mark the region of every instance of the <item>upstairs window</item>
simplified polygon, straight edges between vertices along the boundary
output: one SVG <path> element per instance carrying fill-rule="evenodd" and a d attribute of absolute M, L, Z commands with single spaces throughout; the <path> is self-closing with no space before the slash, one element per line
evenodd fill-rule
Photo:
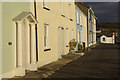
<path fill-rule="evenodd" d="M 62 0 L 60 0 L 61 4 L 61 16 L 65 17 L 64 10 L 64 1 Z"/>
<path fill-rule="evenodd" d="M 68 6 L 69 14 L 69 18 L 72 19 L 72 10 L 71 7 L 72 9 L 71 4 L 69 1 Z"/>
<path fill-rule="evenodd" d="M 66 28 L 66 46 L 67 46 L 69 42 L 68 41 L 68 28 Z"/>
<path fill-rule="evenodd" d="M 77 24 L 79 24 L 79 14 L 78 10 L 76 14 L 77 18 L 76 16 L 77 20 Z"/>
<path fill-rule="evenodd" d="M 47 10 L 50 10 L 48 6 L 49 6 L 48 3 L 49 3 L 48 0 L 43 0 L 43 8 Z"/>

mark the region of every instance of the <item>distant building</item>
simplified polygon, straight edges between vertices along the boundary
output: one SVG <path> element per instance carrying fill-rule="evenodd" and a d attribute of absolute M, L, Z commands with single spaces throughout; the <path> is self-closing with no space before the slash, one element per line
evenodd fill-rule
<path fill-rule="evenodd" d="M 115 43 L 115 39 L 114 35 L 109 34 L 105 35 L 107 34 L 103 35 L 100 37 L 100 43 L 109 43 L 114 44 Z"/>

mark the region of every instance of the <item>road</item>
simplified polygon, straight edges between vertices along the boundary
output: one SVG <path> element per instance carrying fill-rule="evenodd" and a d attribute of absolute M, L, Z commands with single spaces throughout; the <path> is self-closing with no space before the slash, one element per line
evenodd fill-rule
<path fill-rule="evenodd" d="M 87 52 L 87 54 L 75 60 L 70 63 L 69 63 L 63 67 L 59 70 L 57 71 L 48 78 L 117 78 L 119 77 L 118 64 L 118 58 L 119 60 L 118 55 L 119 57 L 118 53 L 119 49 L 118 50 L 118 45 L 116 44 L 112 45 L 114 44 L 100 44 L 98 45 L 94 48 Z"/>

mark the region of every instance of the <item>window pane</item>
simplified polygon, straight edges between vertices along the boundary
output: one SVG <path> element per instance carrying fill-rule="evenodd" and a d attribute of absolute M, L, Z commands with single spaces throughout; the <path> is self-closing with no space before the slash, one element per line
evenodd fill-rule
<path fill-rule="evenodd" d="M 46 47 L 47 43 L 47 26 L 44 26 L 44 47 Z"/>
<path fill-rule="evenodd" d="M 46 37 L 44 37 L 44 47 L 46 47 Z"/>

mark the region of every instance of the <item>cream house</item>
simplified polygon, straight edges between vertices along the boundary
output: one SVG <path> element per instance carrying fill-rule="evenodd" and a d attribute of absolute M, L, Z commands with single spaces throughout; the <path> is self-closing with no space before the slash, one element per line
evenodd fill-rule
<path fill-rule="evenodd" d="M 75 7 L 74 2 L 63 2 L 60 0 L 58 1 L 60 2 L 46 2 L 48 1 L 41 2 L 37 2 L 37 10 L 38 26 L 38 63 L 37 61 L 38 67 L 39 67 L 62 58 L 62 55 L 66 55 L 69 51 L 69 46 L 68 44 L 71 39 L 75 38 Z"/>
<path fill-rule="evenodd" d="M 82 28 L 81 33 L 81 42 L 82 44 L 85 43 L 85 47 L 87 47 L 87 17 L 81 10 L 81 24 Z"/>
<path fill-rule="evenodd" d="M 47 2 L 47 0 L 43 0 L 42 2 L 35 2 L 37 3 L 31 2 L 3 2 L 2 5 L 2 78 L 10 78 L 16 76 L 24 76 L 26 72 L 26 70 L 31 71 L 35 71 L 40 67 L 44 65 L 52 62 L 62 58 L 62 55 L 66 55 L 69 51 L 69 46 L 68 44 L 71 39 L 75 39 L 75 34 L 76 36 L 75 29 L 76 31 L 75 22 L 75 7 L 74 2 L 62 2 L 61 0 L 58 2 Z"/>

